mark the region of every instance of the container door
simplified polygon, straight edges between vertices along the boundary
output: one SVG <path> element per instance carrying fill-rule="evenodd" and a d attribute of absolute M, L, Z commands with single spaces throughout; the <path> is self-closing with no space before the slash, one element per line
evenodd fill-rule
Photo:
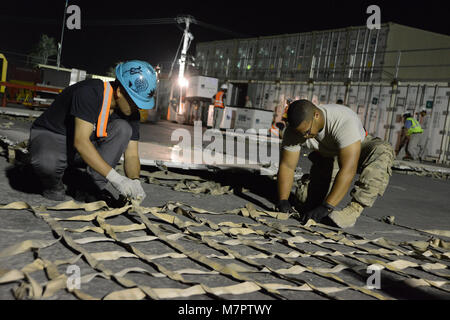
<path fill-rule="evenodd" d="M 367 102 L 369 91 L 369 87 L 365 85 L 360 85 L 356 96 L 357 114 L 358 114 L 360 118 L 362 123 L 364 124 L 366 117 L 368 109 L 367 107 L 368 103 Z"/>
<path fill-rule="evenodd" d="M 337 98 L 335 102 L 340 99 L 343 100 L 344 100 L 346 91 L 347 89 L 345 85 L 342 85 L 338 87 L 337 96 Z"/>
<path fill-rule="evenodd" d="M 366 129 L 371 135 L 376 137 L 377 135 L 377 121 L 379 105 L 380 100 L 381 86 L 375 86 L 377 87 L 373 87 L 368 103 L 368 110 L 364 125 Z"/>
<path fill-rule="evenodd" d="M 339 86 L 335 85 L 334 84 L 331 88 L 330 96 L 329 101 L 329 103 L 336 103 L 338 94 Z"/>
<path fill-rule="evenodd" d="M 352 110 L 353 111 L 358 114 L 358 106 L 357 99 L 359 90 L 359 86 L 355 85 L 354 86 L 350 86 L 349 91 L 347 106 L 351 108 Z M 362 112 L 364 111 L 362 110 L 361 110 Z"/>
<path fill-rule="evenodd" d="M 445 122 L 447 117 L 447 124 L 450 120 L 449 115 L 447 114 L 449 106 L 450 92 L 450 87 L 439 87 L 436 94 L 436 98 L 433 104 L 429 103 L 426 106 L 427 114 L 425 124 L 422 123 L 424 130 L 424 145 L 425 156 L 429 156 L 435 158 L 439 158 L 441 151 L 441 146 L 443 141 L 442 151 L 450 151 L 448 147 L 449 139 L 448 125 L 445 129 Z M 444 158 L 449 159 L 449 154 L 446 154 Z"/>
<path fill-rule="evenodd" d="M 391 97 L 391 93 L 392 87 L 388 86 L 383 86 L 381 90 L 379 101 L 377 118 L 376 129 L 376 136 L 384 140 L 387 126 L 390 126 L 390 122 L 388 109 L 390 105 Z"/>
<path fill-rule="evenodd" d="M 415 86 L 409 86 L 409 87 L 406 99 L 406 110 L 411 112 L 412 114 L 416 108 L 417 105 L 420 98 L 420 86 L 413 85 Z"/>
<path fill-rule="evenodd" d="M 254 108 L 259 108 L 260 110 L 263 106 L 264 96 L 264 90 L 265 84 L 263 83 L 260 83 L 256 84 L 256 96 L 255 101 Z"/>
<path fill-rule="evenodd" d="M 300 86 L 299 84 L 296 94 L 296 100 L 303 99 L 308 99 L 308 85 L 306 84 L 301 84 Z"/>
<path fill-rule="evenodd" d="M 247 70 L 248 60 L 248 41 L 244 40 L 240 40 L 239 42 L 238 40 L 237 56 L 237 60 L 235 64 L 235 66 L 237 70 L 237 78 L 238 80 L 242 80 L 246 79 L 247 73 L 246 75 Z"/>
<path fill-rule="evenodd" d="M 391 132 L 390 142 L 396 149 L 400 143 L 401 132 L 403 127 L 403 120 L 402 116 L 406 111 L 407 105 L 406 107 L 406 102 L 408 90 L 407 85 L 398 87 L 399 92 L 397 96 L 396 104 L 394 114 Z"/>
<path fill-rule="evenodd" d="M 321 85 L 317 87 L 319 99 L 319 105 L 323 105 L 327 104 L 328 92 L 329 85 L 327 84 L 321 84 Z"/>

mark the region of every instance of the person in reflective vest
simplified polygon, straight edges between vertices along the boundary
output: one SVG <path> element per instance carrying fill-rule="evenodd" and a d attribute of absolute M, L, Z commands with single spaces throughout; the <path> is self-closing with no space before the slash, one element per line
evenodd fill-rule
<path fill-rule="evenodd" d="M 227 94 L 228 87 L 225 83 L 221 88 L 216 94 L 213 98 L 214 104 L 214 113 L 213 128 L 220 129 L 220 126 L 222 119 L 225 106 L 226 92 Z"/>
<path fill-rule="evenodd" d="M 67 200 L 63 177 L 66 172 L 73 173 L 73 179 L 64 181 L 68 186 L 67 194 L 76 200 L 90 202 L 103 200 L 110 206 L 121 206 L 129 200 L 143 200 L 146 196 L 140 181 L 140 163 L 138 150 L 140 109 L 153 109 L 155 104 L 154 97 L 158 77 L 152 66 L 144 61 L 134 60 L 118 64 L 116 68 L 116 81 L 107 82 L 97 79 L 84 80 L 66 88 L 56 98 L 52 105 L 33 123 L 30 133 L 30 145 L 31 165 L 41 185 L 42 195 L 46 198 L 57 201 Z M 124 167 L 125 175 L 121 175 L 114 169 L 123 155 L 124 159 Z M 77 170 L 85 167 L 85 171 Z"/>
<path fill-rule="evenodd" d="M 272 137 L 274 137 L 279 138 L 280 136 L 280 129 L 274 124 L 272 124 L 270 131 Z"/>
<path fill-rule="evenodd" d="M 419 146 L 421 134 L 424 132 L 419 122 L 413 117 L 412 117 L 411 113 L 407 112 L 407 113 L 403 114 L 404 125 L 402 135 L 402 140 L 398 149 L 396 153 L 398 154 L 402 147 L 405 145 L 405 149 L 406 155 L 402 160 L 422 160 L 419 157 L 420 148 Z"/>

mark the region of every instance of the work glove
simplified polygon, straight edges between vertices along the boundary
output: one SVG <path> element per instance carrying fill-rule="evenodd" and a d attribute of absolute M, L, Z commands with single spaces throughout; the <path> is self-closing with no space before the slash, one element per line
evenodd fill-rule
<path fill-rule="evenodd" d="M 142 201 L 145 199 L 146 195 L 146 194 L 142 187 L 141 182 L 139 179 L 136 179 L 132 180 L 133 184 L 133 188 L 131 196 L 132 199 L 134 199 Z"/>
<path fill-rule="evenodd" d="M 289 201 L 287 200 L 280 200 L 276 208 L 277 210 L 277 211 L 285 213 L 291 213 L 295 212 L 292 207 Z"/>
<path fill-rule="evenodd" d="M 106 177 L 107 180 L 111 182 L 111 183 L 120 193 L 121 194 L 127 198 L 129 198 L 133 196 L 134 189 L 137 187 L 135 187 L 135 183 L 133 180 L 119 174 L 118 174 L 116 170 L 112 169 L 111 170 Z"/>
<path fill-rule="evenodd" d="M 328 216 L 330 213 L 334 211 L 335 207 L 332 206 L 325 202 L 322 203 L 322 204 L 311 210 L 306 213 L 305 214 L 302 220 L 302 223 L 306 224 L 307 223 L 309 219 L 311 219 L 318 223 L 324 218 Z"/>

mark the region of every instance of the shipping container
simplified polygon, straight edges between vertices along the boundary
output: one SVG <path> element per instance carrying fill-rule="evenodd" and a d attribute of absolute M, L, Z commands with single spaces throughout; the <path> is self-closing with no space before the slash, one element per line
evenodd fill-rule
<path fill-rule="evenodd" d="M 256 38 L 203 43 L 197 45 L 197 54 L 201 73 L 205 75 L 219 75 L 230 81 L 244 81 L 248 83 L 247 93 L 255 108 L 276 112 L 277 120 L 281 117 L 286 99 L 309 99 L 319 105 L 334 103 L 341 100 L 358 115 L 367 131 L 372 135 L 389 141 L 394 147 L 398 146 L 400 134 L 403 126 L 402 114 L 407 111 L 415 115 L 423 108 L 430 109 L 428 127 L 423 136 L 427 140 L 425 156 L 443 162 L 450 160 L 450 149 L 449 88 L 447 84 L 450 80 L 450 37 L 392 23 L 384 23 L 380 29 L 370 30 L 365 26 Z M 228 55 L 224 48 L 234 46 L 235 50 L 228 50 Z M 232 65 L 232 71 L 225 66 Z"/>
<path fill-rule="evenodd" d="M 189 85 L 186 91 L 186 98 L 193 97 L 203 98 L 210 99 L 217 93 L 218 89 L 218 79 L 209 77 L 198 76 L 194 76 L 189 78 Z"/>
<path fill-rule="evenodd" d="M 307 81 L 310 77 L 317 81 L 343 81 L 349 78 L 353 81 L 390 81 L 396 76 L 411 80 L 430 80 L 434 75 L 442 80 L 448 80 L 450 73 L 450 37 L 392 23 L 386 23 L 379 29 L 370 30 L 366 26 L 265 37 L 198 43 L 197 48 L 197 60 L 203 75 L 210 76 L 224 77 L 235 80 Z M 398 73 L 395 67 L 400 62 Z M 432 66 L 426 69 L 427 64 Z"/>
<path fill-rule="evenodd" d="M 450 92 L 450 88 L 446 87 L 436 87 L 434 88 L 427 88 L 425 91 L 425 96 L 420 108 L 423 108 L 427 110 L 427 115 L 429 119 L 427 128 L 424 133 L 428 140 L 426 154 L 437 160 L 443 155 L 448 157 L 448 154 L 444 153 L 450 151 L 448 143 L 449 132 L 447 127 L 445 129 L 446 120 L 448 128 L 448 119 Z"/>

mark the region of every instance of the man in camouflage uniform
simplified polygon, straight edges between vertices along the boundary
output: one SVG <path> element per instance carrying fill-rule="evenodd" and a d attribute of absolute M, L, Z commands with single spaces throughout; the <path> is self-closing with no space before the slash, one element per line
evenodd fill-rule
<path fill-rule="evenodd" d="M 318 107 L 306 100 L 299 100 L 290 105 L 288 117 L 288 126 L 282 145 L 280 168 L 278 176 L 278 188 L 280 201 L 278 205 L 279 212 L 292 212 L 291 206 L 288 200 L 292 184 L 291 170 L 296 167 L 300 153 L 300 145 L 304 145 L 314 150 L 308 157 L 312 164 L 310 174 L 304 177 L 296 192 L 296 197 L 300 204 L 298 208 L 302 216 L 302 223 L 312 219 L 318 222 L 328 216 L 336 225 L 342 228 L 348 228 L 353 226 L 365 207 L 372 207 L 377 197 L 384 194 L 392 172 L 391 168 L 395 157 L 393 147 L 386 141 L 368 135 L 355 112 L 344 106 L 336 105 L 327 105 Z M 360 174 L 350 194 L 352 198 L 351 202 L 342 210 L 336 210 L 336 206 L 341 202 L 347 192 L 356 173 Z"/>

